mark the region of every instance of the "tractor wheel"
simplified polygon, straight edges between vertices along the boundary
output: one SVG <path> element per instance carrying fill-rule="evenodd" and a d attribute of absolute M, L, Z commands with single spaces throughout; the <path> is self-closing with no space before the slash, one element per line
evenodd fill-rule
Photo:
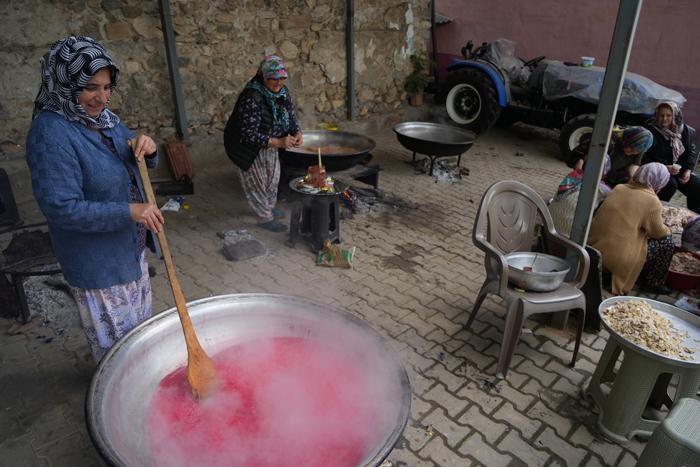
<path fill-rule="evenodd" d="M 595 114 L 583 114 L 569 120 L 560 130 L 559 144 L 560 148 L 560 156 L 562 160 L 569 160 L 572 150 L 587 138 L 590 139 L 593 129 L 595 118 Z"/>
<path fill-rule="evenodd" d="M 450 73 L 447 78 L 446 87 L 448 91 L 445 104 L 448 115 L 456 123 L 478 133 L 485 131 L 492 127 L 500 115 L 497 91 L 492 81 L 486 74 L 479 70 L 470 68 L 466 68 Z"/>

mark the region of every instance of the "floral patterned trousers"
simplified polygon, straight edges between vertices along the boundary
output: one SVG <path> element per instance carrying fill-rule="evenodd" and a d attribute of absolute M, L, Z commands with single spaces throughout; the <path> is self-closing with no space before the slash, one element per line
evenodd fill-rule
<path fill-rule="evenodd" d="M 668 236 L 658 240 L 649 239 L 646 260 L 641 274 L 647 286 L 656 286 L 665 284 L 667 274 L 669 269 L 674 252 L 674 242 L 672 236 Z"/>
<path fill-rule="evenodd" d="M 276 206 L 278 186 L 280 176 L 280 164 L 277 148 L 262 148 L 252 165 L 247 171 L 239 170 L 242 185 L 249 204 L 252 210 L 262 223 L 272 221 L 274 217 L 271 210 Z"/>
<path fill-rule="evenodd" d="M 71 287 L 72 294 L 77 304 L 83 329 L 86 335 L 95 362 L 99 362 L 106 352 L 122 337 L 132 329 L 152 316 L 152 299 L 150 282 L 145 250 L 141 254 L 140 264 L 141 270 L 141 277 L 133 282 L 101 289 L 86 289 Z"/>

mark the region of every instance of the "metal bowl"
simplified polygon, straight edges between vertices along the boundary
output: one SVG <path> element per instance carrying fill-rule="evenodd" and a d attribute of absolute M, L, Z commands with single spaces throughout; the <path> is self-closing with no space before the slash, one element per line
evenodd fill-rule
<path fill-rule="evenodd" d="M 508 277 L 510 283 L 514 286 L 525 290 L 539 292 L 548 292 L 556 290 L 563 282 L 570 269 L 570 264 L 565 260 L 561 258 L 543 253 L 531 252 L 514 252 L 504 256 L 508 264 L 509 273 Z M 524 268 L 531 268 L 531 270 L 524 270 Z"/>
<path fill-rule="evenodd" d="M 206 351 L 211 355 L 236 344 L 263 337 L 299 337 L 311 339 L 333 348 L 351 351 L 355 357 L 371 366 L 378 364 L 382 374 L 375 381 L 379 384 L 389 384 L 397 390 L 388 405 L 389 426 L 363 458 L 362 465 L 379 465 L 397 442 L 406 424 L 410 410 L 411 390 L 405 369 L 385 339 L 365 322 L 341 310 L 296 297 L 267 294 L 241 294 L 210 297 L 189 303 L 188 307 L 199 338 Z M 103 358 L 93 376 L 86 399 L 86 419 L 90 435 L 98 451 L 109 464 L 121 466 L 155 465 L 151 456 L 147 426 L 147 414 L 151 399 L 162 378 L 187 362 L 186 348 L 176 309 L 172 308 L 144 322 L 121 339 Z M 203 452 L 202 465 L 207 465 Z M 357 427 L 359 431 L 369 427 Z"/>
<path fill-rule="evenodd" d="M 394 126 L 393 131 L 396 133 L 398 141 L 407 149 L 420 154 L 439 156 L 446 156 L 459 155 L 467 151 L 473 144 L 476 137 L 473 132 L 452 126 L 427 122 L 403 122 Z"/>
<path fill-rule="evenodd" d="M 309 148 L 324 146 L 337 146 L 353 148 L 353 153 L 322 153 L 322 161 L 327 171 L 336 171 L 348 169 L 366 159 L 368 155 L 375 147 L 375 142 L 367 137 L 359 134 L 343 131 L 311 130 L 303 132 L 304 144 L 299 148 L 291 148 L 279 151 L 281 166 L 286 167 L 304 169 L 318 164 L 317 153 Z"/>

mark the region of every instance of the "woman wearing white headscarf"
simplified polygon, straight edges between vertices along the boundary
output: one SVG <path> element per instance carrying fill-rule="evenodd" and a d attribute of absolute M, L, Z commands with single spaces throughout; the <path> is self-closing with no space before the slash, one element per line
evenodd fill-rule
<path fill-rule="evenodd" d="M 99 360 L 118 339 L 151 315 L 151 291 L 144 247 L 156 248 L 150 231 L 157 232 L 165 221 L 156 206 L 146 203 L 136 161 L 145 158 L 149 168 L 157 165 L 157 146 L 147 135 L 136 135 L 120 122 L 119 117 L 108 109 L 109 101 L 119 81 L 119 68 L 102 45 L 90 38 L 70 36 L 54 43 L 41 60 L 41 84 L 34 106 L 33 120 L 27 139 L 27 160 L 31 173 L 34 196 L 47 220 L 54 249 L 66 280 L 77 303 L 82 324 L 95 361 Z"/>
<path fill-rule="evenodd" d="M 629 183 L 618 185 L 607 196 L 594 216 L 589 236 L 588 243 L 602 253 L 603 269 L 612 273 L 612 292 L 617 295 L 625 295 L 631 290 L 641 273 L 644 278 L 646 291 L 663 294 L 670 291 L 664 284 L 673 253 L 673 242 L 670 231 L 661 218 L 662 206 L 656 194 L 661 189 L 667 184 L 670 174 L 664 165 L 656 162 L 640 166 Z"/>
<path fill-rule="evenodd" d="M 654 118 L 648 122 L 647 127 L 652 133 L 654 137 L 654 143 L 644 155 L 642 163 L 657 162 L 665 165 L 671 176 L 666 186 L 659 191 L 658 196 L 662 201 L 669 201 L 677 190 L 681 191 L 687 198 L 687 207 L 700 214 L 700 178 L 693 173 L 698 157 L 698 151 L 695 142 L 695 130 L 684 123 L 681 111 L 674 102 L 663 102 L 657 106 Z"/>

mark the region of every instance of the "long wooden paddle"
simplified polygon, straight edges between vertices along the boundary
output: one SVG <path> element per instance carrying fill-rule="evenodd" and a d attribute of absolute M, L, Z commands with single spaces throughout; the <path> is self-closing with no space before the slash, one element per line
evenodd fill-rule
<path fill-rule="evenodd" d="M 188 357 L 187 379 L 195 399 L 200 400 L 206 398 L 213 388 L 216 381 L 216 372 L 213 362 L 203 349 L 197 337 L 186 305 L 186 301 L 176 274 L 176 273 L 163 227 L 157 234 L 166 268 L 167 274 L 174 298 L 186 342 Z M 148 204 L 157 204 L 150 180 L 147 167 L 144 160 L 137 160 L 138 167 Z"/>

